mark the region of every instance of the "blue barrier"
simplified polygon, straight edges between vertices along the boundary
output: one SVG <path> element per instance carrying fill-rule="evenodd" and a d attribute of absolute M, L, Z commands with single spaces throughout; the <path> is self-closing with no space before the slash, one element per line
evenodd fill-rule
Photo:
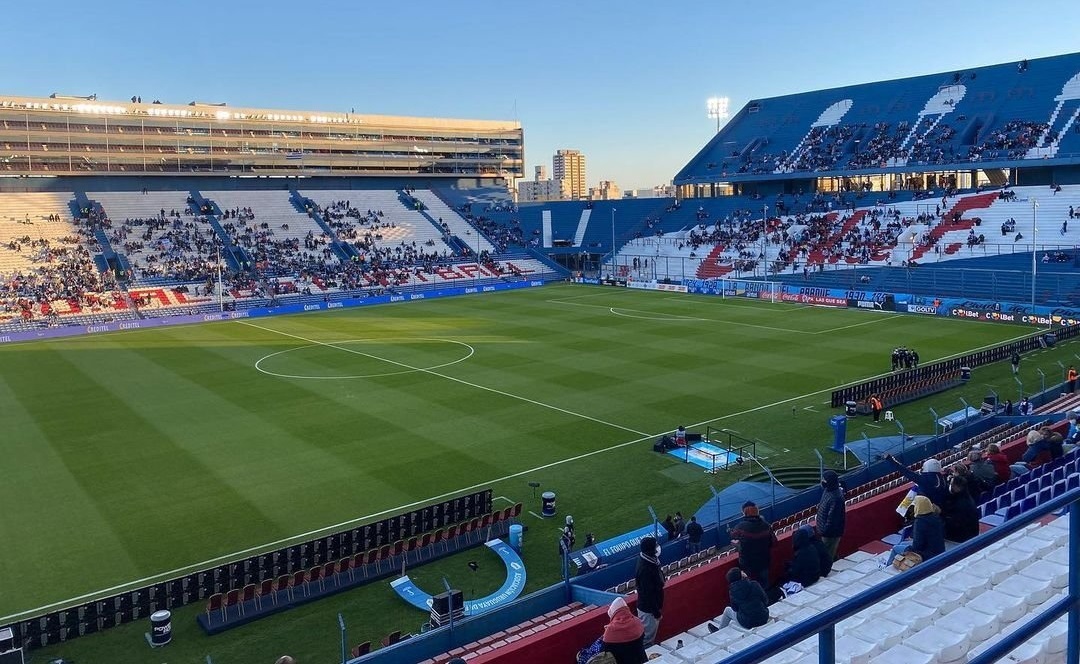
<path fill-rule="evenodd" d="M 506 578 L 498 591 L 484 597 L 464 602 L 464 611 L 466 616 L 475 616 L 498 608 L 515 600 L 523 590 L 526 582 L 526 573 L 524 563 L 516 551 L 508 544 L 497 538 L 484 543 L 499 556 L 507 570 Z M 411 605 L 424 611 L 430 611 L 432 604 L 432 595 L 420 589 L 406 574 L 391 582 L 391 586 L 399 596 Z"/>

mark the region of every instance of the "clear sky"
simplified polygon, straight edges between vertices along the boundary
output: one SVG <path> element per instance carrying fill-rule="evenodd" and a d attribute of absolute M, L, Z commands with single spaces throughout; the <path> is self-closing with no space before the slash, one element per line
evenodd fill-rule
<path fill-rule="evenodd" d="M 140 96 L 172 103 L 221 100 L 232 105 L 365 113 L 521 120 L 526 134 L 526 178 L 558 148 L 578 148 L 586 154 L 589 185 L 611 178 L 626 190 L 666 183 L 712 135 L 716 124 L 705 116 L 705 99 L 716 94 L 730 97 L 732 115 L 749 99 L 1080 51 L 1080 0 L 929 2 L 788 2 L 784 0 L 680 2 L 553 0 L 537 2 L 370 1 L 180 0 L 6 2 L 0 94 L 32 95 L 97 93 L 102 100 Z"/>

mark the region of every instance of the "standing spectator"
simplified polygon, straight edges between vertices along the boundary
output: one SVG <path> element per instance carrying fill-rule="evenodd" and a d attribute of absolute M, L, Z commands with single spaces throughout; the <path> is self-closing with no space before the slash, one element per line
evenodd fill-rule
<path fill-rule="evenodd" d="M 1012 373 L 1015 375 L 1018 374 L 1019 367 L 1021 359 L 1018 351 L 1014 349 L 1011 356 L 1010 361 L 1012 369 Z"/>
<path fill-rule="evenodd" d="M 644 635 L 643 644 L 646 649 L 653 644 L 662 615 L 665 579 L 660 568 L 661 547 L 654 537 L 648 536 L 640 541 L 640 553 L 635 572 L 635 582 L 638 596 L 637 613 L 644 627 Z"/>
<path fill-rule="evenodd" d="M 768 600 L 765 592 L 760 584 L 748 577 L 746 573 L 735 567 L 728 571 L 727 578 L 729 585 L 729 597 L 730 605 L 724 609 L 721 619 L 720 627 L 724 628 L 733 620 L 737 620 L 740 626 L 748 629 L 765 625 L 769 619 Z"/>
<path fill-rule="evenodd" d="M 835 561 L 839 544 L 845 528 L 846 512 L 844 493 L 840 485 L 837 473 L 831 470 L 826 470 L 823 474 L 821 483 L 823 487 L 823 492 L 817 508 L 816 527 L 831 558 Z"/>
<path fill-rule="evenodd" d="M 676 538 L 676 530 L 674 520 L 672 515 L 668 514 L 665 519 L 661 524 L 667 534 L 667 542 Z"/>
<path fill-rule="evenodd" d="M 949 496 L 942 510 L 942 515 L 944 522 L 944 538 L 953 542 L 964 542 L 975 537 L 979 534 L 979 512 L 964 477 L 959 475 L 955 475 L 950 478 L 949 485 Z"/>
<path fill-rule="evenodd" d="M 675 514 L 673 522 L 674 528 L 675 538 L 682 537 L 685 531 L 686 524 L 681 512 L 677 511 Z"/>
<path fill-rule="evenodd" d="M 948 494 L 948 489 L 942 474 L 940 461 L 934 458 L 926 459 L 923 464 L 919 473 L 912 471 L 890 454 L 884 458 L 898 468 L 902 475 L 917 483 L 918 494 L 927 498 L 939 508 L 943 505 Z"/>
<path fill-rule="evenodd" d="M 1075 392 L 1078 375 L 1077 371 L 1074 365 L 1070 365 L 1067 372 L 1067 390 L 1070 394 Z"/>
<path fill-rule="evenodd" d="M 690 553 L 697 553 L 701 551 L 701 541 L 703 534 L 703 528 L 697 521 L 696 516 L 692 515 L 689 522 L 686 527 L 686 532 L 688 537 L 689 549 Z"/>
<path fill-rule="evenodd" d="M 762 587 L 768 587 L 769 570 L 771 565 L 771 550 L 776 538 L 771 525 L 760 516 L 758 508 L 754 502 L 748 501 L 742 506 L 743 518 L 730 531 L 731 539 L 737 544 L 739 553 L 739 566 L 753 579 L 759 582 Z"/>
<path fill-rule="evenodd" d="M 879 422 L 883 407 L 882 400 L 875 394 L 869 398 L 869 403 L 873 416 L 874 422 Z"/>
<path fill-rule="evenodd" d="M 622 597 L 617 597 L 610 605 L 607 614 L 611 621 L 605 626 L 602 641 L 602 651 L 613 654 L 616 664 L 642 664 L 647 661 L 644 642 L 644 627 L 642 621 L 635 617 Z"/>
<path fill-rule="evenodd" d="M 1018 405 L 1019 415 L 1025 416 L 1029 416 L 1033 414 L 1034 408 L 1033 404 L 1030 402 L 1029 398 L 1024 396 Z"/>
<path fill-rule="evenodd" d="M 1004 408 L 1003 414 L 1006 416 L 1013 416 L 1015 408 L 1013 403 L 1011 399 L 1007 399 Z"/>

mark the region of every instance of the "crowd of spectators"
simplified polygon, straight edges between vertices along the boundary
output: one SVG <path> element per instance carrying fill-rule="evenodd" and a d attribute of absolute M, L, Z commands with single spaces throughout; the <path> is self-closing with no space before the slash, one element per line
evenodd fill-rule
<path fill-rule="evenodd" d="M 98 212 L 91 215 L 91 220 L 104 230 L 113 249 L 128 256 L 134 280 L 162 278 L 178 282 L 206 281 L 216 271 L 217 255 L 220 242 L 204 218 L 195 215 L 191 210 L 179 211 L 161 209 L 156 217 L 129 218 L 118 224 Z"/>
<path fill-rule="evenodd" d="M 1041 138 L 1051 130 L 1046 122 L 1038 122 L 1026 120 L 1011 120 L 1000 129 L 992 131 L 983 141 L 970 147 L 966 156 L 971 161 L 995 159 L 1023 159 L 1030 148 L 1038 147 Z M 1054 136 L 1047 136 L 1052 140 Z"/>
<path fill-rule="evenodd" d="M 124 299 L 110 273 L 99 273 L 88 248 L 93 237 L 85 228 L 78 228 L 75 234 L 51 239 L 29 234 L 11 238 L 4 246 L 5 250 L 24 255 L 30 265 L 0 275 L 0 304 L 3 314 L 0 319 L 19 320 L 24 322 L 43 321 L 52 324 L 58 321 L 60 313 L 74 309 L 83 313 L 97 313 L 110 311 L 116 301 Z M 28 226 L 34 226 L 34 221 L 21 222 Z"/>

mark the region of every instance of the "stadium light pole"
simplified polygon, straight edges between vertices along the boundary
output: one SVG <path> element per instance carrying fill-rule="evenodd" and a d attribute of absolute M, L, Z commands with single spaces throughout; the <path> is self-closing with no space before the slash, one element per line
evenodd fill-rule
<path fill-rule="evenodd" d="M 1037 270 L 1037 228 L 1036 221 L 1038 205 L 1037 199 L 1032 198 L 1032 272 L 1031 295 L 1031 314 L 1035 315 L 1036 282 Z"/>
<path fill-rule="evenodd" d="M 714 96 L 706 100 L 707 112 L 707 117 L 716 119 L 716 133 L 719 133 L 722 121 L 729 117 L 729 97 L 724 97 Z"/>

